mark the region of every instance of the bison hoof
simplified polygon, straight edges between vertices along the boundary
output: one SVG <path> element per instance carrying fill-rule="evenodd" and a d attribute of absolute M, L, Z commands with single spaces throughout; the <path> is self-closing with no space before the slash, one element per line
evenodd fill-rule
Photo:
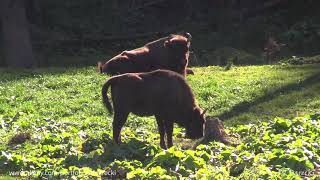
<path fill-rule="evenodd" d="M 123 142 L 122 141 L 118 139 L 114 139 L 114 143 L 118 145 L 119 145 Z"/>
<path fill-rule="evenodd" d="M 164 144 L 160 144 L 160 147 L 165 150 L 167 149 L 167 146 Z"/>

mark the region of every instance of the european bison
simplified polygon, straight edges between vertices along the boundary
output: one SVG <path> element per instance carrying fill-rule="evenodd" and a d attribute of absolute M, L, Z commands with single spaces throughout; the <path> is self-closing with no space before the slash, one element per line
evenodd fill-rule
<path fill-rule="evenodd" d="M 185 70 L 188 64 L 189 54 L 189 48 L 191 44 L 191 35 L 186 32 L 184 36 L 180 35 L 171 35 L 167 37 L 159 39 L 155 41 L 148 43 L 142 47 L 132 50 L 128 51 L 124 51 L 111 59 L 104 64 L 98 61 L 98 70 L 102 73 L 107 73 L 113 75 L 127 73 L 131 73 L 148 72 L 159 69 L 165 69 L 174 71 L 180 74 L 185 76 L 188 71 L 188 74 L 193 74 L 193 71 L 191 69 Z"/>
<path fill-rule="evenodd" d="M 160 135 L 160 146 L 165 149 L 173 145 L 172 138 L 173 126 L 174 122 L 181 126 L 186 128 L 186 133 L 187 137 L 192 139 L 201 138 L 203 135 L 203 128 L 205 121 L 204 112 L 197 106 L 191 89 L 185 80 L 184 77 L 179 74 L 172 71 L 164 70 L 157 70 L 152 72 L 140 73 L 128 73 L 112 77 L 103 85 L 102 92 L 103 103 L 111 114 L 112 112 L 112 106 L 108 99 L 107 92 L 109 87 L 111 86 L 111 92 L 114 110 L 113 129 L 113 138 L 116 143 L 121 143 L 121 129 L 125 123 L 130 112 L 140 116 L 150 116 L 155 115 Z M 164 140 L 164 139 L 165 132 L 167 135 L 167 147 Z"/>

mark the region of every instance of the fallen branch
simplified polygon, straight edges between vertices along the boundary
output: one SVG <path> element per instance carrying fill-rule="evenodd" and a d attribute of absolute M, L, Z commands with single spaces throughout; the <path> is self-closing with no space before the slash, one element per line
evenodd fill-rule
<path fill-rule="evenodd" d="M 206 120 L 204 132 L 204 137 L 197 141 L 194 145 L 192 149 L 196 149 L 197 146 L 201 144 L 207 144 L 213 141 L 218 141 L 223 143 L 227 145 L 234 145 L 228 140 L 228 136 L 225 131 L 223 123 L 219 118 L 213 117 L 207 117 Z"/>

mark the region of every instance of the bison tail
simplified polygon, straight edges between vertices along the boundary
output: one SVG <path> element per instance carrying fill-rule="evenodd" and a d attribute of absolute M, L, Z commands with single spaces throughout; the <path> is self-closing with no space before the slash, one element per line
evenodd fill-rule
<path fill-rule="evenodd" d="M 100 73 L 102 73 L 102 62 L 100 60 L 97 64 L 97 71 Z"/>
<path fill-rule="evenodd" d="M 114 79 L 112 78 L 111 78 L 106 82 L 105 83 L 102 88 L 102 97 L 103 103 L 109 112 L 110 113 L 112 114 L 113 113 L 113 109 L 111 104 L 108 98 L 108 95 L 107 94 L 109 86 L 111 86 Z"/>

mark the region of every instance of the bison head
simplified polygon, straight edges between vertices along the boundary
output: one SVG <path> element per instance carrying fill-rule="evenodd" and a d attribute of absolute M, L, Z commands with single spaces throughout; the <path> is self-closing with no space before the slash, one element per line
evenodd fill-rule
<path fill-rule="evenodd" d="M 177 55 L 175 56 L 180 56 L 184 55 L 189 52 L 189 50 L 191 43 L 191 35 L 188 33 L 186 33 L 185 36 L 177 35 L 172 35 L 168 36 L 168 37 L 164 44 L 165 47 L 168 48 L 169 52 L 172 54 Z"/>
<path fill-rule="evenodd" d="M 187 125 L 186 130 L 186 134 L 188 138 L 195 139 L 203 137 L 204 128 L 205 120 L 205 111 L 202 111 L 199 107 L 195 107 L 197 108 L 194 108 L 191 119 L 190 120 Z"/>
<path fill-rule="evenodd" d="M 171 70 L 178 72 L 179 74 L 183 74 L 185 76 L 186 73 L 185 70 L 188 64 L 189 58 L 189 48 L 191 43 L 189 38 L 179 35 L 170 35 L 164 43 L 164 46 L 167 51 L 169 59 L 172 61 L 170 63 L 171 69 L 169 68 Z"/>

